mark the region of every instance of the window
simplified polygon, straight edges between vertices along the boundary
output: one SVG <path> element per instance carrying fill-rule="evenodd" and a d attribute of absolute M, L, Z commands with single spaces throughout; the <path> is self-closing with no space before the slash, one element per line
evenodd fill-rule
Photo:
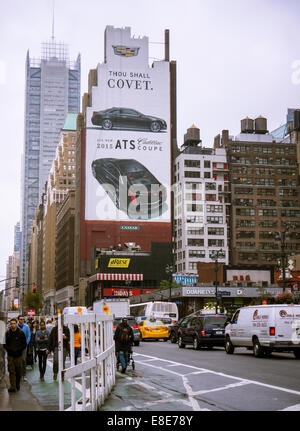
<path fill-rule="evenodd" d="M 223 217 L 213 216 L 207 216 L 207 223 L 219 224 L 223 224 Z"/>
<path fill-rule="evenodd" d="M 216 183 L 206 182 L 205 185 L 205 190 L 216 190 Z"/>
<path fill-rule="evenodd" d="M 185 171 L 185 173 L 184 173 L 186 178 L 200 178 L 200 171 Z"/>
<path fill-rule="evenodd" d="M 222 214 L 223 210 L 223 206 L 221 205 L 208 205 L 206 206 L 207 212 L 221 212 Z"/>
<path fill-rule="evenodd" d="M 204 168 L 210 168 L 211 166 L 211 162 L 207 160 L 204 160 Z"/>
<path fill-rule="evenodd" d="M 187 167 L 193 167 L 200 168 L 200 160 L 185 160 L 184 162 L 184 166 Z"/>
<path fill-rule="evenodd" d="M 208 227 L 208 235 L 224 235 L 224 228 Z"/>
<path fill-rule="evenodd" d="M 205 250 L 189 250 L 189 258 L 205 258 Z"/>
<path fill-rule="evenodd" d="M 211 178 L 211 176 L 210 172 L 204 172 L 204 178 Z"/>
<path fill-rule="evenodd" d="M 204 239 L 202 238 L 188 238 L 187 243 L 188 246 L 204 246 Z"/>
<path fill-rule="evenodd" d="M 208 246 L 224 247 L 224 240 L 222 239 L 208 239 Z"/>
<path fill-rule="evenodd" d="M 186 204 L 186 210 L 189 212 L 203 212 L 203 205 L 201 204 Z"/>

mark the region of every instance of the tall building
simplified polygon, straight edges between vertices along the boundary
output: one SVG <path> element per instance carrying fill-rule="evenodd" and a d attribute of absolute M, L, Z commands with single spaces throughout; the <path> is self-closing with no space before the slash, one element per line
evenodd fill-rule
<path fill-rule="evenodd" d="M 20 222 L 19 222 L 15 225 L 14 230 L 14 252 L 20 252 L 21 248 L 21 237 Z"/>
<path fill-rule="evenodd" d="M 193 125 L 185 135 L 181 151 L 175 160 L 173 172 L 174 172 L 174 226 L 173 230 L 175 251 L 174 259 L 176 272 L 183 273 L 197 274 L 197 262 L 214 262 L 214 253 L 220 252 L 219 259 L 220 263 L 228 263 L 227 225 L 226 220 L 230 203 L 228 199 L 228 166 L 225 148 L 203 148 L 200 138 L 200 130 Z"/>
<path fill-rule="evenodd" d="M 39 203 L 55 155 L 59 133 L 64 124 L 67 113 L 78 113 L 80 109 L 80 76 L 81 60 L 79 54 L 75 62 L 69 60 L 68 48 L 65 44 L 56 42 L 53 36 L 51 41 L 42 44 L 42 55 L 40 59 L 31 58 L 28 50 L 26 60 L 25 120 L 25 128 L 24 151 L 22 161 L 22 180 L 21 205 L 22 217 L 21 221 L 22 231 L 21 270 L 21 281 L 25 280 L 26 264 L 28 249 L 28 240 L 31 233 L 31 227 L 35 214 L 36 208 Z"/>
<path fill-rule="evenodd" d="M 267 131 L 267 120 L 261 116 L 254 120 L 247 117 L 241 121 L 241 133 L 236 136 L 229 136 L 228 131 L 224 129 L 222 136 L 218 135 L 215 139 L 215 148 L 222 147 L 227 149 L 229 168 L 229 176 L 231 187 L 231 251 L 230 264 L 235 265 L 267 265 L 278 266 L 282 257 L 282 253 L 287 254 L 300 252 L 300 205 L 295 138 L 290 134 L 283 137 L 277 137 Z M 290 234 L 286 235 L 286 230 L 290 230 Z"/>

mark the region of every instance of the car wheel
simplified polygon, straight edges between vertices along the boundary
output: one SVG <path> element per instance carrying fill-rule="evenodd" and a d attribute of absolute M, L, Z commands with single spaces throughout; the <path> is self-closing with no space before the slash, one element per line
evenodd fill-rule
<path fill-rule="evenodd" d="M 200 348 L 200 346 L 199 341 L 197 337 L 195 337 L 193 341 L 193 346 L 194 350 L 199 350 Z"/>
<path fill-rule="evenodd" d="M 254 356 L 258 358 L 263 356 L 264 351 L 257 338 L 256 337 L 253 341 L 253 350 Z"/>
<path fill-rule="evenodd" d="M 161 128 L 160 123 L 157 121 L 153 121 L 150 126 L 150 130 L 153 132 L 159 132 Z"/>
<path fill-rule="evenodd" d="M 234 352 L 234 347 L 229 337 L 227 337 L 225 343 L 225 350 L 227 354 L 233 354 Z"/>
<path fill-rule="evenodd" d="M 170 339 L 171 343 L 176 343 L 176 340 L 177 342 L 176 336 L 174 332 L 172 332 L 170 336 Z"/>
<path fill-rule="evenodd" d="M 296 359 L 300 359 L 300 349 L 295 349 L 294 351 L 294 355 Z"/>
<path fill-rule="evenodd" d="M 139 346 L 140 342 L 141 341 L 134 341 L 134 346 Z"/>
<path fill-rule="evenodd" d="M 106 130 L 108 130 L 112 129 L 112 124 L 111 120 L 108 119 L 104 119 L 102 122 L 102 128 Z"/>
<path fill-rule="evenodd" d="M 185 348 L 185 344 L 183 343 L 182 338 L 180 335 L 178 338 L 178 347 L 181 348 Z"/>

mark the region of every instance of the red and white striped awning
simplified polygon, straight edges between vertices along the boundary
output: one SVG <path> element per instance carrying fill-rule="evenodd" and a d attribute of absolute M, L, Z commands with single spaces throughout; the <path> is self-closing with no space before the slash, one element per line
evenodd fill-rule
<path fill-rule="evenodd" d="M 128 280 L 135 281 L 143 281 L 143 274 L 134 274 L 114 273 L 97 273 L 90 277 L 89 278 L 89 282 L 92 282 L 100 280 L 105 281 L 124 281 Z"/>

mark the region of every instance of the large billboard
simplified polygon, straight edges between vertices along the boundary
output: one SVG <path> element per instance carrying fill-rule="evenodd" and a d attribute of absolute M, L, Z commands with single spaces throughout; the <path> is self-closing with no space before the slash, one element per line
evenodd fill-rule
<path fill-rule="evenodd" d="M 92 88 L 92 106 L 86 109 L 86 179 L 85 202 L 85 220 L 104 220 L 170 222 L 170 86 L 169 65 L 168 61 L 156 61 L 150 68 L 148 54 L 148 38 L 131 38 L 130 28 L 119 29 L 109 26 L 106 30 L 106 61 L 98 66 L 98 86 Z"/>

